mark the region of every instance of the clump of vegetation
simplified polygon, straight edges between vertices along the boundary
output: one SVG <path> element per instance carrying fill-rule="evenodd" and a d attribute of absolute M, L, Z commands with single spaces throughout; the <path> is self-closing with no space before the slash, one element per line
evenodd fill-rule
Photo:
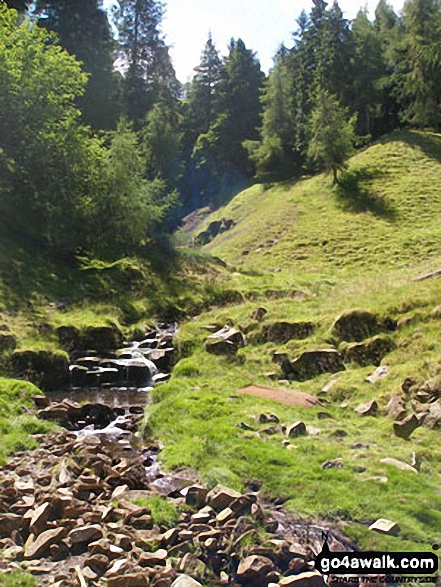
<path fill-rule="evenodd" d="M 55 426 L 48 422 L 40 420 L 33 414 L 31 409 L 33 405 L 32 397 L 42 392 L 32 384 L 25 381 L 17 381 L 4 378 L 0 378 L 0 464 L 3 464 L 8 456 L 15 451 L 35 448 L 37 444 L 32 438 L 33 434 L 47 433 L 54 430 Z"/>
<path fill-rule="evenodd" d="M 177 523 L 180 515 L 179 511 L 175 505 L 171 503 L 161 496 L 145 497 L 140 496 L 132 499 L 131 501 L 136 505 L 143 508 L 149 508 L 151 511 L 151 516 L 154 524 L 168 528 L 174 527 Z"/>
<path fill-rule="evenodd" d="M 19 571 L 15 571 L 5 574 L 0 574 L 0 587 L 35 587 L 36 583 L 34 578 L 30 574 Z"/>

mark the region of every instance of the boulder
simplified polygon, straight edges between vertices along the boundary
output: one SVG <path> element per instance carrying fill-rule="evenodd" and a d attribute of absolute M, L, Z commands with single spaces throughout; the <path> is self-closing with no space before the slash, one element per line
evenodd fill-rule
<path fill-rule="evenodd" d="M 229 507 L 231 503 L 242 496 L 239 492 L 221 485 L 217 485 L 206 495 L 206 502 L 214 509 L 219 512 Z"/>
<path fill-rule="evenodd" d="M 181 491 L 181 495 L 185 498 L 186 504 L 195 507 L 199 509 L 205 505 L 208 492 L 208 489 L 198 485 L 194 485 L 187 487 Z"/>
<path fill-rule="evenodd" d="M 249 556 L 240 561 L 237 571 L 237 581 L 245 585 L 253 584 L 258 580 L 264 580 L 265 576 L 274 569 L 274 564 L 268 557 L 254 555 L 253 556 Z"/>
<path fill-rule="evenodd" d="M 168 552 L 164 549 L 160 549 L 154 552 L 144 552 L 139 556 L 138 564 L 142 567 L 148 567 L 161 566 L 165 565 L 166 561 L 168 557 Z"/>
<path fill-rule="evenodd" d="M 343 460 L 341 458 L 337 458 L 335 459 L 329 460 L 325 462 L 321 465 L 322 470 L 337 469 L 341 470 L 344 466 Z"/>
<path fill-rule="evenodd" d="M 10 513 L 0 513 L 0 537 L 9 537 L 11 534 L 13 532 L 20 529 L 22 524 L 22 516 Z"/>
<path fill-rule="evenodd" d="M 365 310 L 356 309 L 356 310 L 346 312 L 339 317 L 334 324 L 333 329 L 333 333 L 341 339 L 350 342 L 360 342 L 381 332 L 395 331 L 397 327 L 396 321 L 390 318 L 381 319 L 375 314 Z"/>
<path fill-rule="evenodd" d="M 343 357 L 339 352 L 333 349 L 326 349 L 324 350 L 315 350 L 303 352 L 297 360 L 290 362 L 283 362 L 281 366 L 285 376 L 290 380 L 303 381 L 311 379 L 325 372 L 334 373 L 344 371 L 345 367 L 343 363 Z"/>
<path fill-rule="evenodd" d="M 148 577 L 143 570 L 139 569 L 138 573 L 137 571 L 128 573 L 127 572 L 121 573 L 121 575 L 109 577 L 107 579 L 106 587 L 149 587 L 150 582 Z"/>
<path fill-rule="evenodd" d="M 418 470 L 412 466 L 408 464 L 397 459 L 391 458 L 384 458 L 379 461 L 382 463 L 387 464 L 396 468 L 403 471 L 407 471 L 411 472 L 415 474 L 418 474 Z"/>
<path fill-rule="evenodd" d="M 38 535 L 42 533 L 45 529 L 52 513 L 53 509 L 49 502 L 45 502 L 38 507 L 33 511 L 29 526 L 30 530 L 34 535 Z"/>
<path fill-rule="evenodd" d="M 41 558 L 45 553 L 49 551 L 51 545 L 56 544 L 66 536 L 67 532 L 66 528 L 61 527 L 59 528 L 51 529 L 41 533 L 38 537 L 25 547 L 25 558 L 30 560 Z"/>
<path fill-rule="evenodd" d="M 205 344 L 206 351 L 212 354 L 221 355 L 231 355 L 236 353 L 238 349 L 246 346 L 246 338 L 241 332 L 229 326 L 225 326 L 224 328 L 209 336 Z"/>
<path fill-rule="evenodd" d="M 184 574 L 177 577 L 172 584 L 171 587 L 202 587 L 201 583 L 200 583 L 191 577 L 187 575 Z"/>
<path fill-rule="evenodd" d="M 378 411 L 378 404 L 375 399 L 373 399 L 360 405 L 356 408 L 355 409 L 356 412 L 362 416 L 376 416 Z"/>
<path fill-rule="evenodd" d="M 424 427 L 431 430 L 439 428 L 441 424 L 441 403 L 438 401 L 434 403 L 428 405 L 428 410 L 425 415 L 423 423 Z"/>
<path fill-rule="evenodd" d="M 229 230 L 236 225 L 234 219 L 227 219 L 223 218 L 220 220 L 214 221 L 210 223 L 206 230 L 198 234 L 195 240 L 195 243 L 202 246 L 212 241 L 216 236 L 225 232 Z"/>
<path fill-rule="evenodd" d="M 370 526 L 369 529 L 380 533 L 392 536 L 396 536 L 400 530 L 399 525 L 394 522 L 386 519 L 380 518 Z"/>
<path fill-rule="evenodd" d="M 421 425 L 420 419 L 414 414 L 412 414 L 400 421 L 394 422 L 393 427 L 395 435 L 399 437 L 404 439 L 408 439 L 413 432 Z"/>
<path fill-rule="evenodd" d="M 267 311 L 265 308 L 261 307 L 259 307 L 252 313 L 251 318 L 256 321 L 261 322 L 267 313 Z"/>
<path fill-rule="evenodd" d="M 374 383 L 386 377 L 389 373 L 389 367 L 386 365 L 378 367 L 372 374 L 371 374 L 364 379 L 370 383 Z"/>
<path fill-rule="evenodd" d="M 378 366 L 386 355 L 395 349 L 396 345 L 389 337 L 383 336 L 375 336 L 375 337 L 365 341 L 364 342 L 352 343 L 346 346 L 343 351 L 344 360 L 348 362 L 354 362 L 362 366 L 366 366 L 373 364 Z"/>
<path fill-rule="evenodd" d="M 396 421 L 400 421 L 404 419 L 407 415 L 404 398 L 396 395 L 392 395 L 388 403 L 387 408 L 387 417 L 395 420 Z"/>
<path fill-rule="evenodd" d="M 15 376 L 24 378 L 39 386 L 45 390 L 53 390 L 66 388 L 69 384 L 69 363 L 67 355 L 63 352 L 43 350 L 39 351 L 27 350 L 15 350 L 10 359 L 10 364 L 12 371 Z"/>
<path fill-rule="evenodd" d="M 88 525 L 73 529 L 69 534 L 68 537 L 72 545 L 77 544 L 88 544 L 97 540 L 100 540 L 103 536 L 103 531 L 101 527 L 97 524 Z"/>
<path fill-rule="evenodd" d="M 62 326 L 57 328 L 56 332 L 61 346 L 68 351 L 74 350 L 93 350 L 100 352 L 119 349 L 123 342 L 123 335 L 119 328 L 116 324 L 110 324 L 105 326 L 88 326 L 81 329 L 71 326 Z"/>
<path fill-rule="evenodd" d="M 286 436 L 290 438 L 307 435 L 307 430 L 306 426 L 304 422 L 299 421 L 291 425 L 286 428 Z"/>
<path fill-rule="evenodd" d="M 282 344 L 284 344 L 293 339 L 304 339 L 311 335 L 314 331 L 314 324 L 311 322 L 273 322 L 275 323 L 265 325 L 263 329 L 262 328 L 261 342 L 272 342 Z"/>

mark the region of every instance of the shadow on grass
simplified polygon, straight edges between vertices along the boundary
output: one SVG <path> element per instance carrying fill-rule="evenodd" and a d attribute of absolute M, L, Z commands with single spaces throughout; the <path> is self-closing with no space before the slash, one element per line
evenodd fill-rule
<path fill-rule="evenodd" d="M 380 170 L 366 169 L 352 169 L 345 172 L 341 175 L 339 183 L 336 189 L 336 194 L 339 202 L 344 210 L 351 211 L 357 213 L 370 212 L 376 216 L 381 217 L 391 222 L 395 221 L 397 216 L 396 210 L 380 195 L 372 190 L 371 181 L 380 177 L 384 174 Z"/>

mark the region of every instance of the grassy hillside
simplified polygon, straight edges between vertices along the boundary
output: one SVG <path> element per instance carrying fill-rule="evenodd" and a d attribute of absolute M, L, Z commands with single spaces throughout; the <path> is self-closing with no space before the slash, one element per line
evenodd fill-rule
<path fill-rule="evenodd" d="M 116 324 L 128 336 L 156 317 L 182 320 L 179 336 L 181 357 L 169 384 L 157 388 L 145 425 L 164 443 L 163 464 L 174 469 L 196 469 L 209 485 L 220 482 L 237 488 L 260 485 L 268 496 L 283 498 L 288 508 L 300 516 L 333 520 L 363 547 L 389 550 L 428 549 L 441 541 L 441 496 L 439 489 L 441 453 L 438 430 L 417 429 L 408 441 L 393 435 L 393 421 L 386 417 L 386 405 L 393 394 L 404 396 L 402 385 L 407 378 L 414 379 L 414 390 L 406 399 L 408 414 L 417 389 L 441 389 L 441 368 L 439 334 L 441 326 L 441 279 L 413 280 L 421 274 L 440 268 L 441 208 L 441 136 L 425 133 L 398 133 L 354 156 L 339 186 L 332 186 L 330 178 L 322 175 L 292 183 L 252 186 L 206 219 L 190 233 L 181 233 L 178 239 L 190 241 L 217 219 L 233 220 L 234 226 L 199 250 L 172 252 L 157 245 L 121 259 L 47 259 L 47 252 L 3 224 L 0 233 L 0 329 L 16 336 L 18 349 L 59 349 L 56 327 Z M 293 360 L 304 351 L 323 348 L 343 350 L 346 344 L 331 330 L 336 318 L 343 312 L 360 308 L 398 321 L 398 329 L 388 335 L 396 348 L 381 361 L 390 368 L 387 377 L 371 384 L 364 379 L 377 368 L 348 363 L 346 371 L 322 375 L 303 382 L 286 382 L 279 366 L 271 362 L 274 351 L 284 352 Z M 0 383 L 0 397 L 7 398 L 0 406 L 0 444 L 5 447 L 0 457 L 30 441 L 26 434 L 39 430 L 19 408 L 29 406 L 29 398 L 35 389 L 3 379 Z M 297 408 L 238 394 L 237 390 L 252 384 L 269 385 L 316 394 L 335 379 L 324 408 Z M 205 352 L 206 326 L 232 324 L 246 333 L 248 345 L 232 357 L 215 356 Z M 280 321 L 311 321 L 315 330 L 307 338 L 280 343 L 264 341 L 266 325 Z M 276 414 L 285 426 L 302 419 L 312 433 L 287 441 L 280 430 L 268 435 L 255 418 L 261 413 Z M 399 523 L 401 530 L 397 537 L 387 537 L 368 531 L 368 525 L 381 516 Z M 374 397 L 380 408 L 377 417 L 361 417 L 354 408 Z M 399 470 L 381 461 L 387 457 L 418 464 L 420 473 Z M 9 422 L 18 417 L 18 435 L 5 440 Z M 262 323 L 251 317 L 258 306 L 268 311 Z M 342 468 L 322 469 L 324 462 L 341 458 Z M 7 376 L 8 350 L 0 356 L 2 372 Z M 318 419 L 323 410 L 332 417 Z"/>
<path fill-rule="evenodd" d="M 235 226 L 212 240 L 204 249 L 225 261 L 231 269 L 227 285 L 232 303 L 221 308 L 215 307 L 182 326 L 179 337 L 185 358 L 179 363 L 169 384 L 159 389 L 147 423 L 165 444 L 164 459 L 168 466 L 178 468 L 196 467 L 208 483 L 223 482 L 238 487 L 257 479 L 268 494 L 284 497 L 288 508 L 302 516 L 327 518 L 340 524 L 363 547 L 392 550 L 427 549 L 441 541 L 440 447 L 438 430 L 417 429 L 408 441 L 393 434 L 393 420 L 386 417 L 386 405 L 393 394 L 404 396 L 401 386 L 406 378 L 413 377 L 417 390 L 430 379 L 432 388 L 438 386 L 441 370 L 439 334 L 441 326 L 441 279 L 413 281 L 418 275 L 441 267 L 439 244 L 441 237 L 441 136 L 427 133 L 398 133 L 354 156 L 339 186 L 332 186 L 330 178 L 322 175 L 290 184 L 256 185 L 238 195 L 229 204 L 204 220 L 188 237 L 193 238 L 218 219 L 234 220 Z M 338 380 L 326 396 L 326 410 L 333 418 L 322 420 L 316 415 L 324 409 L 300 409 L 237 394 L 237 389 L 253 384 L 288 387 L 278 366 L 271 362 L 273 351 L 286 352 L 292 360 L 306 350 L 345 347 L 331 329 L 341 312 L 360 308 L 398 321 L 398 329 L 389 336 L 397 347 L 381 361 L 390 368 L 388 376 L 372 384 L 364 380 L 376 367 L 349 363 L 345 372 L 321 375 L 305 382 L 291 382 L 290 388 L 316 394 L 332 380 Z M 231 324 L 246 332 L 249 345 L 230 358 L 210 355 L 203 349 L 207 333 L 203 326 Z M 262 342 L 262 329 L 276 320 L 311 321 L 316 327 L 312 336 L 282 344 Z M 282 432 L 267 436 L 254 418 L 261 413 L 275 413 L 286 426 L 300 419 L 319 433 L 293 439 L 287 447 Z M 402 527 L 398 537 L 385 537 L 367 530 L 370 523 L 381 517 L 395 521 Z M 400 470 L 380 461 L 388 457 L 421 464 L 419 474 Z M 361 417 L 354 408 L 373 397 L 380 404 L 378 417 Z M 252 312 L 261 305 L 268 311 L 262 323 L 252 319 Z M 343 468 L 323 470 L 323 462 L 342 458 Z M 412 394 L 407 400 L 408 414 L 412 413 Z M 244 430 L 236 425 L 242 422 L 256 430 Z"/>

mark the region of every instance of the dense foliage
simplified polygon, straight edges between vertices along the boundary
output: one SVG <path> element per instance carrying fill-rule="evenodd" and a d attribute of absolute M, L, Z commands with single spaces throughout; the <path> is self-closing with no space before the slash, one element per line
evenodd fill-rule
<path fill-rule="evenodd" d="M 210 34 L 192 80 L 184 89 L 177 80 L 161 28 L 165 7 L 159 0 L 121 0 L 110 15 L 104 11 L 100 0 L 38 0 L 34 3 L 18 0 L 7 0 L 0 8 L 0 206 L 12 225 L 61 251 L 110 247 L 132 247 L 175 226 L 183 215 L 201 206 L 219 204 L 256 175 L 282 179 L 325 168 L 336 178 L 352 148 L 403 125 L 439 130 L 441 126 L 441 0 L 407 0 L 401 17 L 383 0 L 378 3 L 373 22 L 362 9 L 352 22 L 345 19 L 337 3 L 314 0 L 311 12 L 299 15 L 292 47 L 280 47 L 267 80 L 256 57 L 241 39 L 232 39 L 225 58 L 218 53 Z M 117 39 L 112 38 L 109 16 L 118 30 Z"/>

